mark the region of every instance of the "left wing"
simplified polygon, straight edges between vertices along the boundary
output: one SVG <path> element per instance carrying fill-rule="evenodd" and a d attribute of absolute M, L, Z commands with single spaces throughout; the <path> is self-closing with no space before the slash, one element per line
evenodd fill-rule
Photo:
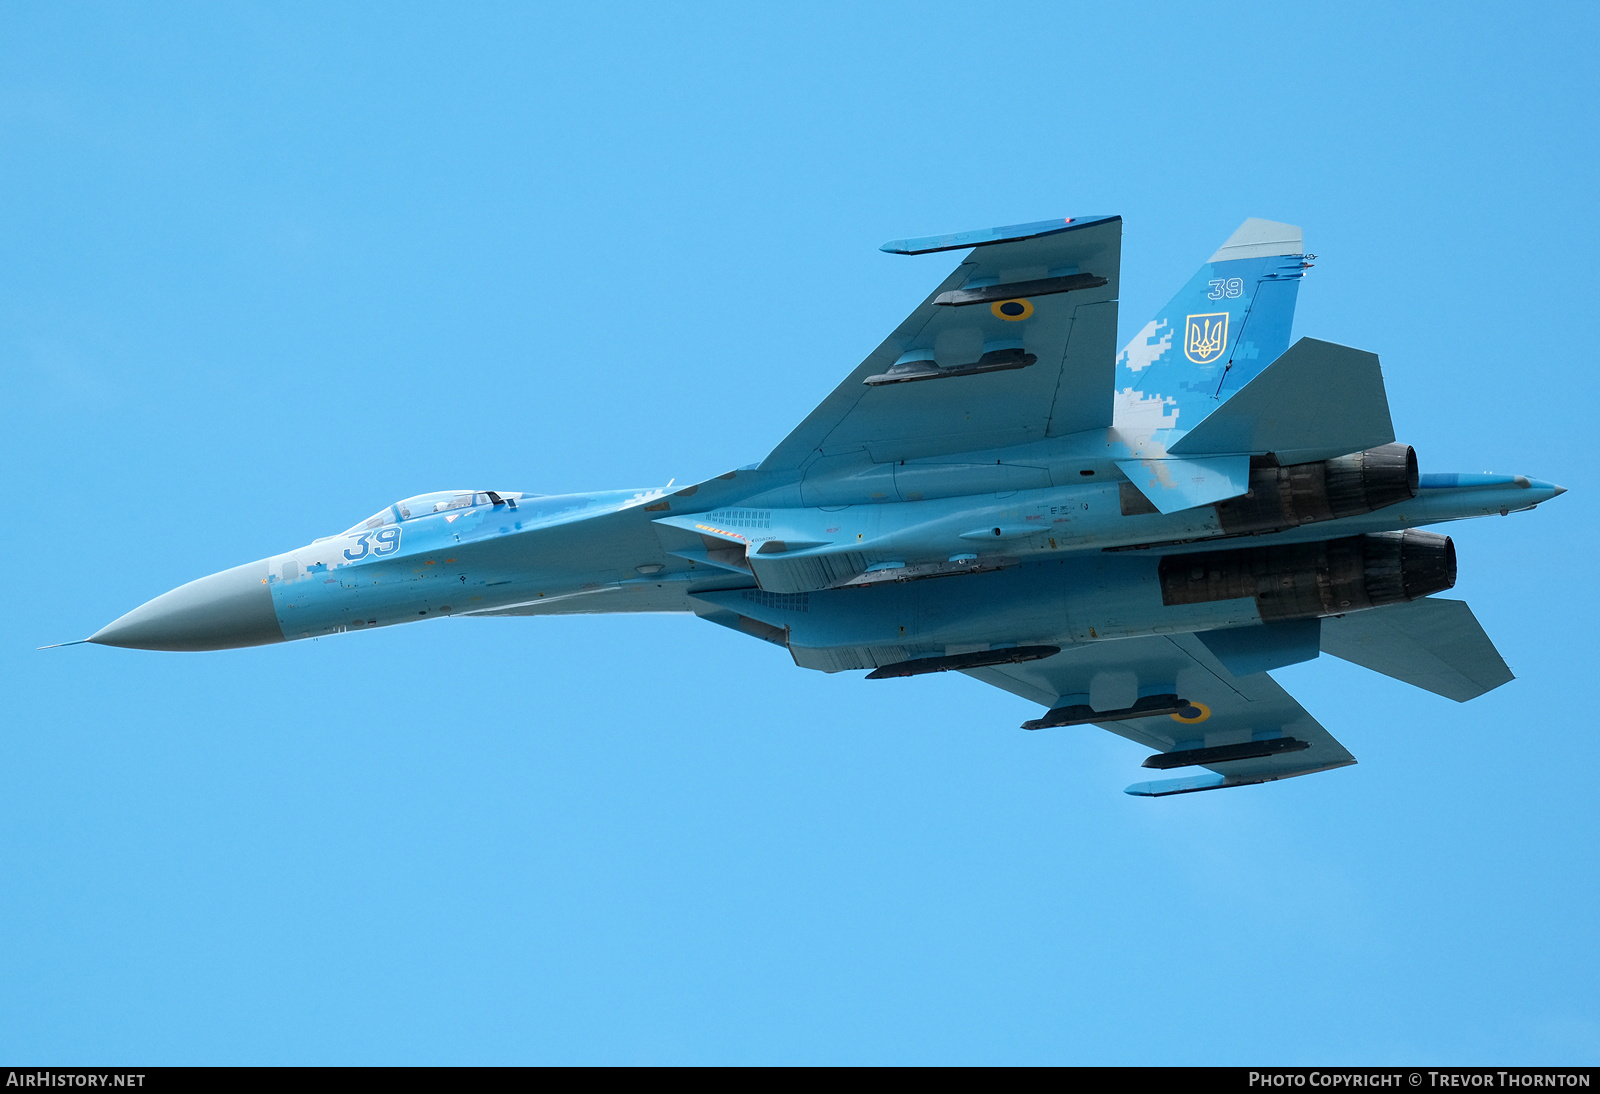
<path fill-rule="evenodd" d="M 1071 218 L 883 245 L 886 252 L 912 254 L 972 247 L 971 255 L 759 465 L 762 471 L 794 471 L 824 461 L 880 463 L 1006 446 L 1111 425 L 1120 255 L 1120 216 Z"/>
<path fill-rule="evenodd" d="M 1355 764 L 1354 757 L 1265 672 L 1236 678 L 1192 635 L 1168 635 L 1109 641 L 1073 648 L 1039 661 L 967 670 L 968 675 L 1052 708 L 1039 722 L 1046 725 L 1094 724 L 1158 751 L 1145 764 L 1156 769 L 1203 767 L 1211 773 L 1135 784 L 1125 792 L 1142 796 L 1160 796 L 1271 781 Z"/>

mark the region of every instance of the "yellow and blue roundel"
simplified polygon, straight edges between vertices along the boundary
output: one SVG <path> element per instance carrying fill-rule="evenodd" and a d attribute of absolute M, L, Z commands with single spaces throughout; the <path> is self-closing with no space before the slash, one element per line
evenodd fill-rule
<path fill-rule="evenodd" d="M 1023 299 L 1011 299 L 993 303 L 990 307 L 991 313 L 1002 320 L 1011 321 L 1020 321 L 1031 317 L 1034 312 L 1034 308 L 1030 301 Z"/>
<path fill-rule="evenodd" d="M 1197 724 L 1206 720 L 1211 716 L 1211 709 L 1205 704 L 1197 702 L 1192 702 L 1183 711 L 1169 715 L 1173 720 L 1185 724 Z"/>

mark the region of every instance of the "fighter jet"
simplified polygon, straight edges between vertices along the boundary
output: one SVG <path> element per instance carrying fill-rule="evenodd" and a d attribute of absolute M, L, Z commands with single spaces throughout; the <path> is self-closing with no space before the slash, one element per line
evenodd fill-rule
<path fill-rule="evenodd" d="M 1377 355 L 1290 333 L 1298 289 L 1311 263 L 1297 226 L 1249 218 L 1119 353 L 1116 348 L 1121 217 L 1082 216 L 884 244 L 890 254 L 966 251 L 952 273 L 764 460 L 685 487 L 553 495 L 482 489 L 437 491 L 394 502 L 337 535 L 200 579 L 152 599 L 82 641 L 111 646 L 184 652 L 244 647 L 456 616 L 535 616 L 608 612 L 684 612 L 780 647 L 802 668 L 894 679 L 955 670 L 1043 707 L 1023 730 L 1095 724 L 1152 749 L 1145 769 L 1201 768 L 1201 773 L 1134 784 L 1126 793 L 1154 797 L 1268 782 L 1355 764 L 1355 758 L 1268 674 L 1326 652 L 1459 702 L 1513 679 L 1465 602 L 1436 598 L 1456 581 L 1453 541 L 1419 526 L 1535 508 L 1564 488 L 1520 475 L 1421 473 L 1414 449 L 1396 441 Z"/>

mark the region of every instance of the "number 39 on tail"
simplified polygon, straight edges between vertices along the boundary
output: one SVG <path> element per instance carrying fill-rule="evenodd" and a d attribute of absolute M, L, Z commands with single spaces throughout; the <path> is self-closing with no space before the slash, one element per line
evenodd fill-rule
<path fill-rule="evenodd" d="M 245 647 L 450 616 L 682 612 L 783 648 L 799 667 L 888 679 L 955 670 L 1039 704 L 1027 731 L 1095 724 L 1151 748 L 1145 768 L 1192 772 L 1128 786 L 1128 793 L 1153 797 L 1272 781 L 1350 765 L 1354 756 L 1271 679 L 1271 670 L 1329 653 L 1461 702 L 1513 677 L 1464 602 L 1436 597 L 1456 580 L 1451 539 L 1422 528 L 1468 517 L 1528 510 L 1564 491 L 1526 476 L 1422 472 L 1413 449 L 1396 441 L 1377 356 L 1289 332 L 1308 259 L 1298 227 L 1248 219 L 1124 348 L 1116 349 L 1121 218 L 1084 216 L 885 244 L 891 254 L 965 251 L 957 267 L 765 460 L 681 489 L 565 494 L 456 489 L 403 499 L 343 533 L 194 581 L 150 600 L 83 641 L 168 652 Z"/>

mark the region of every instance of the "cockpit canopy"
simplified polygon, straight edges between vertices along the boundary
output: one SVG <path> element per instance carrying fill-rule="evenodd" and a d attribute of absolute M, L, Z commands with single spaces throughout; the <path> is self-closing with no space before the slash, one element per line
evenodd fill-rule
<path fill-rule="evenodd" d="M 467 508 L 479 505 L 507 505 L 515 509 L 520 500 L 539 496 L 521 492 L 472 491 L 455 490 L 428 493 L 405 499 L 387 507 L 341 534 L 347 535 L 449 510 Z"/>

